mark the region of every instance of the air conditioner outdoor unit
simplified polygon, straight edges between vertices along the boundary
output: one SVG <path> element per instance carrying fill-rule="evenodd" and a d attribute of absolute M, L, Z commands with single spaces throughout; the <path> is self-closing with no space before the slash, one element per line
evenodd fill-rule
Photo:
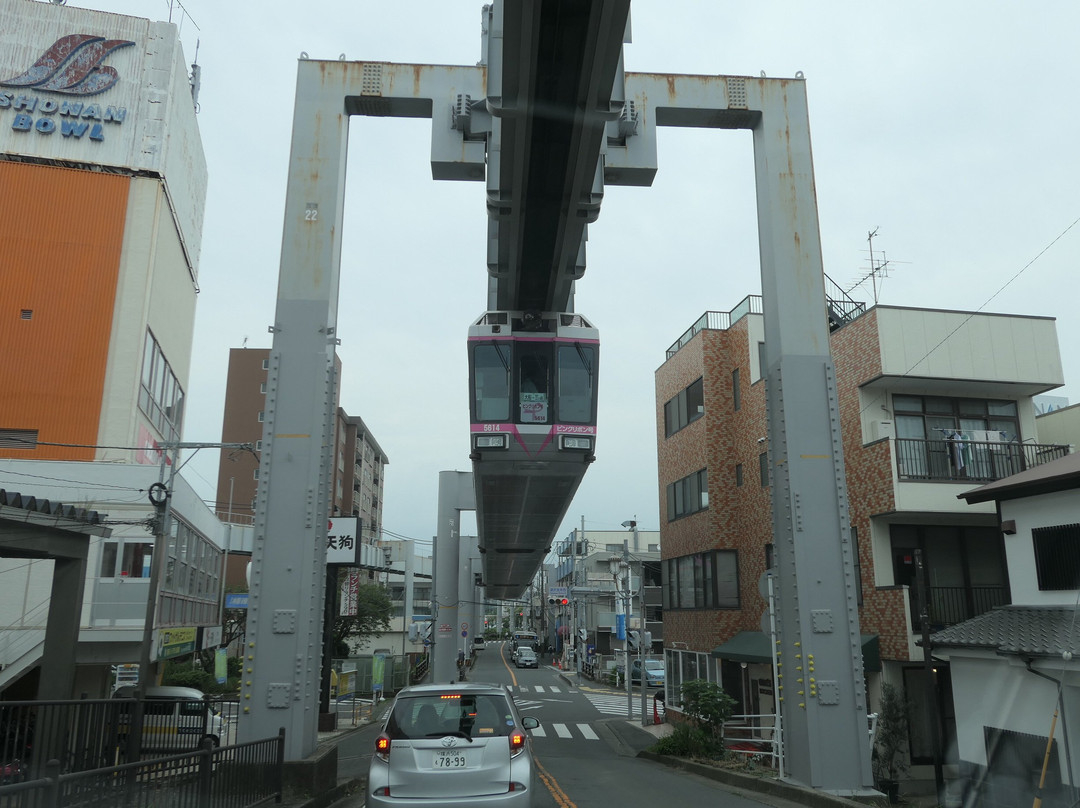
<path fill-rule="evenodd" d="M 893 421 L 876 421 L 872 423 L 872 440 L 881 440 L 887 438 L 895 438 L 895 430 Z"/>

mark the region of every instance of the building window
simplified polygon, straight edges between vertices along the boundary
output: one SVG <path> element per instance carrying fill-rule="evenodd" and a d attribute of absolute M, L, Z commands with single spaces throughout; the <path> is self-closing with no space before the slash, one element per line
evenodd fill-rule
<path fill-rule="evenodd" d="M 663 609 L 740 609 L 738 578 L 738 558 L 736 550 L 716 550 L 664 560 L 663 591 Z"/>
<path fill-rule="evenodd" d="M 699 378 L 665 404 L 665 436 L 669 437 L 704 415 L 703 379 Z"/>
<path fill-rule="evenodd" d="M 732 371 L 732 389 L 733 409 L 738 412 L 741 408 L 741 398 L 740 375 L 740 370 L 737 368 Z"/>
<path fill-rule="evenodd" d="M 648 552 L 652 552 L 659 553 L 660 551 L 660 544 L 648 544 Z"/>
<path fill-rule="evenodd" d="M 743 464 L 737 464 L 735 468 L 735 481 L 737 487 L 742 487 L 744 480 L 744 471 Z"/>
<path fill-rule="evenodd" d="M 152 333 L 148 330 L 146 334 L 139 397 L 139 407 L 158 431 L 168 439 L 172 439 L 181 435 L 184 393 L 161 348 Z"/>
<path fill-rule="evenodd" d="M 1080 588 L 1080 524 L 1070 524 L 1049 527 L 1033 528 L 1032 531 L 1038 584 L 1041 591 L 1075 590 Z"/>
<path fill-rule="evenodd" d="M 263 370 L 268 370 L 269 368 L 269 359 L 267 358 L 263 358 L 261 366 Z"/>
<path fill-rule="evenodd" d="M 260 393 L 264 395 L 267 391 L 267 383 L 263 381 L 260 385 Z"/>
<path fill-rule="evenodd" d="M 707 469 L 702 469 L 667 486 L 667 513 L 668 521 L 673 521 L 679 518 L 708 509 Z"/>
<path fill-rule="evenodd" d="M 260 477 L 260 470 L 259 468 L 255 468 L 253 474 L 253 479 L 258 480 Z"/>
<path fill-rule="evenodd" d="M 1016 401 L 932 396 L 918 396 L 894 394 L 892 400 L 898 438 L 943 439 L 946 432 L 960 432 L 969 441 L 1000 440 L 1008 442 L 1021 439 Z M 994 433 L 989 438 L 986 432 Z"/>
<path fill-rule="evenodd" d="M 265 412 L 263 411 L 259 411 L 258 414 L 258 422 L 263 423 L 265 419 Z"/>
<path fill-rule="evenodd" d="M 765 345 L 764 341 L 759 341 L 757 344 L 758 370 L 758 375 L 756 380 L 763 379 L 767 375 L 766 360 Z"/>
<path fill-rule="evenodd" d="M 768 453 L 764 452 L 759 455 L 759 465 L 760 481 L 761 487 L 765 488 L 769 487 L 769 474 Z"/>
<path fill-rule="evenodd" d="M 122 544 L 114 541 L 103 542 L 100 572 L 100 577 L 105 578 L 121 577 L 138 578 L 149 578 L 152 563 L 153 543 L 147 543 L 126 541 Z M 121 562 L 118 569 L 117 565 L 118 558 Z"/>
<path fill-rule="evenodd" d="M 622 544 L 615 544 L 609 543 L 605 545 L 605 550 L 608 552 L 622 552 Z"/>
<path fill-rule="evenodd" d="M 263 441 L 260 439 L 255 442 L 255 451 L 260 452 L 262 451 L 262 445 Z"/>

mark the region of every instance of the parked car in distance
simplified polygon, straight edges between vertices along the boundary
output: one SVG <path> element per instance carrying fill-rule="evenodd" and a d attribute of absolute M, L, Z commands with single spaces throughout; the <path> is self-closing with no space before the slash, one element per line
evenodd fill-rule
<path fill-rule="evenodd" d="M 536 783 L 530 730 L 541 726 L 535 717 L 522 717 L 504 686 L 480 683 L 455 683 L 447 685 L 417 685 L 400 690 L 376 739 L 366 785 L 366 808 L 389 808 L 421 804 L 458 805 L 475 802 L 489 808 L 531 808 Z"/>
<path fill-rule="evenodd" d="M 214 705 L 206 701 L 202 692 L 193 688 L 177 686 L 151 686 L 146 689 L 146 702 L 143 722 L 142 751 L 169 752 L 182 752 L 197 748 L 203 739 L 209 739 L 215 747 L 221 743 L 225 730 L 223 718 Z M 137 686 L 125 685 L 114 690 L 113 697 L 131 699 L 137 695 Z M 119 734 L 126 737 L 128 714 L 124 711 L 120 716 Z"/>
<path fill-rule="evenodd" d="M 645 683 L 647 687 L 663 687 L 665 683 L 665 669 L 663 660 L 655 659 L 644 659 L 645 679 Z M 642 662 L 636 659 L 631 662 L 631 684 L 639 684 L 641 681 L 641 668 Z"/>
<path fill-rule="evenodd" d="M 476 636 L 478 637 L 474 637 L 473 643 L 473 647 L 474 651 L 482 650 L 486 648 L 486 642 L 485 638 L 481 636 Z"/>
<path fill-rule="evenodd" d="M 522 647 L 517 653 L 515 663 L 518 668 L 529 667 L 538 668 L 538 659 L 534 650 L 528 647 Z"/>

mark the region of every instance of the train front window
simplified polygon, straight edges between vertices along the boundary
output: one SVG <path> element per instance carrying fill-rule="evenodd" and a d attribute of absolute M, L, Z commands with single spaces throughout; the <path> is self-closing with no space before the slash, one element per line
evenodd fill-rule
<path fill-rule="evenodd" d="M 493 343 L 477 344 L 474 353 L 474 404 L 477 421 L 507 421 L 510 416 L 510 366 L 509 361 L 510 351 L 508 345 Z"/>
<path fill-rule="evenodd" d="M 563 423 L 591 423 L 594 388 L 595 347 L 576 343 L 572 345 L 560 345 L 558 352 L 558 420 Z"/>
<path fill-rule="evenodd" d="M 549 357 L 547 353 L 550 349 L 548 344 L 543 344 L 540 349 L 533 348 L 527 343 L 519 343 L 518 369 L 519 373 L 519 406 L 521 423 L 547 423 L 549 419 Z"/>

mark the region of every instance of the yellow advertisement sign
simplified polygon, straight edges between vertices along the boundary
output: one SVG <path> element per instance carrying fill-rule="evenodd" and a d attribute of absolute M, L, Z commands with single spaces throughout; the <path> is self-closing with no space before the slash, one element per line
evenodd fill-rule
<path fill-rule="evenodd" d="M 163 628 L 158 630 L 157 659 L 162 660 L 183 656 L 194 652 L 196 643 L 197 627 L 181 627 L 179 628 Z"/>

